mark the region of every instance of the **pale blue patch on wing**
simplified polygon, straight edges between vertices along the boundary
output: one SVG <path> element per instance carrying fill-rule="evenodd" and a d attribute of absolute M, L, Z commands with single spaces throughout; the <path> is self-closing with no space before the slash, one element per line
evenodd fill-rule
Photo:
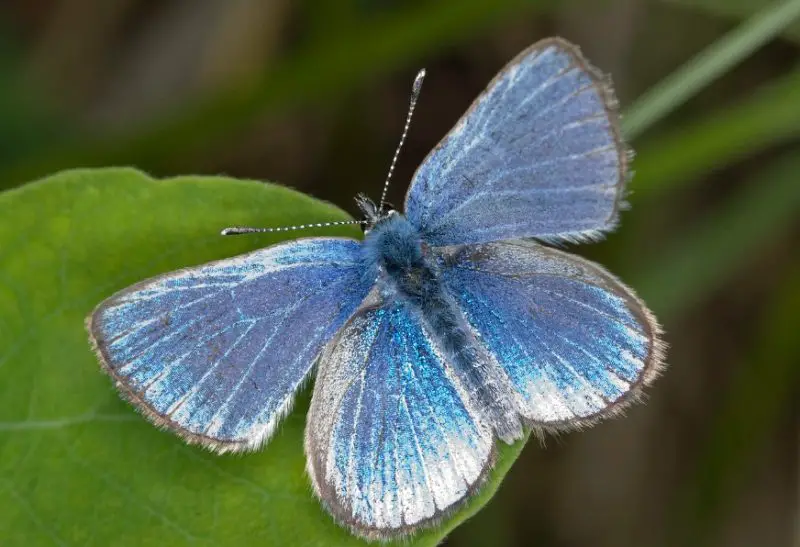
<path fill-rule="evenodd" d="M 545 425 L 600 416 L 628 394 L 635 391 L 656 364 L 654 352 L 656 326 L 649 313 L 628 288 L 598 266 L 575 256 L 530 242 L 503 242 L 438 249 L 443 266 L 442 277 L 449 291 L 453 294 L 482 343 L 505 371 L 518 393 L 519 412 L 530 422 Z"/>
<path fill-rule="evenodd" d="M 234 258 L 176 272 L 145 281 L 114 295 L 96 310 L 92 319 L 93 336 L 112 375 L 158 420 L 187 432 L 225 445 L 222 449 L 254 448 L 265 440 L 288 408 L 299 385 L 306 378 L 321 348 L 353 313 L 369 290 L 370 284 L 363 281 L 358 241 L 335 238 L 310 238 L 267 248 Z"/>
<path fill-rule="evenodd" d="M 559 40 L 548 40 L 526 50 L 503 70 L 444 139 L 428 156 L 416 173 L 406 199 L 406 215 L 431 245 L 477 243 L 526 237 L 535 237 L 548 240 L 593 238 L 615 226 L 625 175 L 626 153 L 619 138 L 611 91 L 573 47 Z"/>
<path fill-rule="evenodd" d="M 486 470 L 492 449 L 492 431 L 482 424 L 451 372 L 452 363 L 445 358 L 416 314 L 402 305 L 389 303 L 382 306 L 364 308 L 353 317 L 322 355 L 307 427 L 307 453 L 312 479 L 321 498 L 339 519 L 362 531 L 378 530 L 382 535 L 429 520 L 465 499 L 471 488 Z"/>

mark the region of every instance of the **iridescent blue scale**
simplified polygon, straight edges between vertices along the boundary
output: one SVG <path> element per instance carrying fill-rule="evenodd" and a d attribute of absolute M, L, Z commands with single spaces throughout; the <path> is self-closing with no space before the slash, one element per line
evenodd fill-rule
<path fill-rule="evenodd" d="M 316 364 L 318 372 L 306 429 L 307 470 L 316 493 L 335 519 L 365 538 L 395 538 L 435 522 L 466 501 L 478 489 L 493 466 L 496 442 L 521 439 L 526 428 L 542 431 L 576 428 L 613 414 L 638 397 L 661 368 L 663 350 L 658 323 L 632 291 L 598 265 L 536 242 L 568 242 L 599 238 L 616 225 L 628 172 L 628 152 L 620 137 L 616 106 L 608 82 L 566 41 L 549 38 L 525 50 L 505 68 L 419 168 L 408 191 L 405 216 L 360 199 L 369 224 L 363 242 L 333 238 L 307 238 L 144 281 L 114 295 L 97 307 L 86 323 L 103 366 L 125 396 L 155 423 L 219 452 L 256 449 L 265 444 Z"/>

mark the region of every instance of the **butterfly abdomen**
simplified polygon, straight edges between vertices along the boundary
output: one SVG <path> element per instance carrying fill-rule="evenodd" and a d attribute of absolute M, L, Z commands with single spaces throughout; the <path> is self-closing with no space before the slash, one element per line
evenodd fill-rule
<path fill-rule="evenodd" d="M 521 437 L 522 428 L 512 402 L 502 394 L 509 392 L 502 385 L 503 381 L 487 358 L 485 351 L 469 330 L 465 319 L 441 281 L 437 261 L 426 252 L 418 231 L 401 215 L 394 213 L 378 222 L 367 235 L 364 244 L 364 258 L 368 261 L 367 270 L 374 274 L 384 297 L 398 300 L 422 317 L 428 331 L 449 358 L 459 382 L 485 418 L 494 428 L 500 438 L 509 442 Z"/>

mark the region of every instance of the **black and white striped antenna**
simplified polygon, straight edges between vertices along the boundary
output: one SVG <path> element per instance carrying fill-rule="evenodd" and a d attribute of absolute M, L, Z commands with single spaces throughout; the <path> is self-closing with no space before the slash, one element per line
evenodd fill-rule
<path fill-rule="evenodd" d="M 418 72 L 413 82 L 409 108 L 400 141 L 397 147 L 390 166 L 383 188 L 379 205 L 379 213 L 382 213 L 386 204 L 386 198 L 392 175 L 401 150 L 408 133 L 412 117 L 417 101 L 419 97 L 423 81 L 426 73 L 425 68 Z"/>
<path fill-rule="evenodd" d="M 400 141 L 394 154 L 382 192 L 376 218 L 382 214 L 386 203 L 386 197 L 393 172 L 401 150 L 407 136 L 413 114 L 421 89 L 426 72 L 423 68 L 418 72 L 413 83 L 409 107 Z M 287 232 L 306 229 L 358 224 L 363 225 L 369 224 L 375 220 L 354 220 L 311 223 L 289 226 L 266 228 L 258 228 L 239 226 L 229 227 L 222 230 L 220 234 L 224 236 L 257 233 Z"/>
<path fill-rule="evenodd" d="M 259 228 L 236 226 L 238 227 L 229 227 L 222 230 L 220 234 L 224 236 L 233 235 L 237 235 L 255 233 L 262 233 L 283 232 L 307 229 L 310 228 L 318 228 L 335 226 L 359 224 L 366 224 L 365 220 L 349 220 L 347 221 L 339 221 L 316 223 L 311 223 L 298 225 L 270 228 Z"/>

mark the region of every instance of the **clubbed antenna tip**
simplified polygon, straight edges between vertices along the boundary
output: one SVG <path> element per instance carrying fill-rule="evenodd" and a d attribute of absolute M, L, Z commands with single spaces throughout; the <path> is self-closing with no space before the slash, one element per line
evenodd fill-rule
<path fill-rule="evenodd" d="M 426 69 L 421 69 L 416 76 L 412 86 L 412 102 L 416 102 L 416 100 L 419 96 L 424 78 L 426 74 Z"/>

